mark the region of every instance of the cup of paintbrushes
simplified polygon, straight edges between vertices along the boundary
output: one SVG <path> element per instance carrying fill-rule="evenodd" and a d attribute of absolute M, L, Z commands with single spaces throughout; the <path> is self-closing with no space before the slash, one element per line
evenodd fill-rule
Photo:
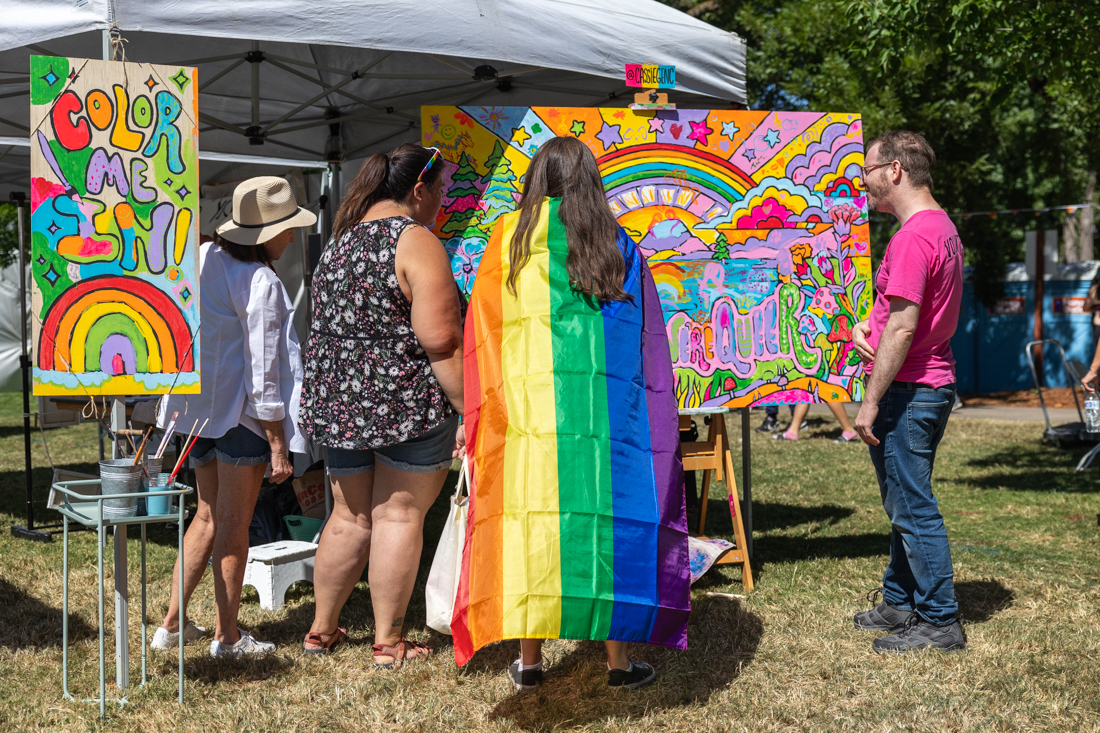
<path fill-rule="evenodd" d="M 147 516 L 166 515 L 172 513 L 172 496 L 164 495 L 160 496 L 146 496 L 146 506 Z M 170 480 L 170 474 L 160 472 L 153 474 L 147 491 L 152 492 L 170 491 L 174 487 Z"/>

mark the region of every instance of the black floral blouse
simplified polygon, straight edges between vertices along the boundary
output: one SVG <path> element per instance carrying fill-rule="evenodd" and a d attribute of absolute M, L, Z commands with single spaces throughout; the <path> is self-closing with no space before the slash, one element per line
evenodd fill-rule
<path fill-rule="evenodd" d="M 304 374 L 299 422 L 302 431 L 323 446 L 347 449 L 372 449 L 413 439 L 434 428 L 454 413 L 411 326 L 411 306 L 399 286 L 394 264 L 397 240 L 407 227 L 419 225 L 409 217 L 392 217 L 356 224 L 323 252 L 314 276 L 312 332 L 303 356 Z"/>

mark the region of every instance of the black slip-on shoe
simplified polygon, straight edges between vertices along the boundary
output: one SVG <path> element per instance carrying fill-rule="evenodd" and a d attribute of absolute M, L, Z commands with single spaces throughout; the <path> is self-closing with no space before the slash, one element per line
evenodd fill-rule
<path fill-rule="evenodd" d="M 521 660 L 517 659 L 508 669 L 509 677 L 516 690 L 528 690 L 536 688 L 541 684 L 543 677 L 543 669 L 541 661 L 535 669 L 531 669 L 521 670 Z"/>
<path fill-rule="evenodd" d="M 903 630 L 897 633 L 875 639 L 872 644 L 873 650 L 878 653 L 898 654 L 927 649 L 943 651 L 965 651 L 967 647 L 966 637 L 961 625 L 958 621 L 946 626 L 934 626 L 914 613 Z"/>
<path fill-rule="evenodd" d="M 657 674 L 655 668 L 647 662 L 630 659 L 630 667 L 626 670 L 618 669 L 610 669 L 608 676 L 608 687 L 623 687 L 629 689 L 636 689 L 652 683 L 656 678 Z"/>

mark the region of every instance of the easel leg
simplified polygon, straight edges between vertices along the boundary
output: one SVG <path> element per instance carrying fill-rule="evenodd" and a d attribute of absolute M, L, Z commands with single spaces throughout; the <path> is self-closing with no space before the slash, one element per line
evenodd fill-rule
<path fill-rule="evenodd" d="M 726 479 L 727 493 L 734 533 L 736 546 L 742 552 L 744 559 L 742 565 L 742 581 L 746 592 L 751 592 L 753 588 L 753 581 L 750 561 L 747 549 L 745 532 L 738 507 L 739 503 L 737 485 L 733 469 L 731 452 L 727 449 L 724 453 L 724 459 L 727 475 Z"/>
<path fill-rule="evenodd" d="M 703 482 L 700 496 L 699 521 L 697 534 L 701 535 L 705 535 L 705 524 L 707 512 L 707 507 L 709 499 L 709 492 L 712 470 L 703 470 Z"/>

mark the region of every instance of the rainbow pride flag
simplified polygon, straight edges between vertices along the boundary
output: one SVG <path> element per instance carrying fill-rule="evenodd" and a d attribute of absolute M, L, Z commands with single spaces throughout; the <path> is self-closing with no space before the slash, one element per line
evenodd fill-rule
<path fill-rule="evenodd" d="M 619 241 L 627 266 L 625 289 L 634 301 L 599 306 L 571 291 L 566 266 L 566 233 L 557 213 L 560 199 L 546 199 L 542 205 L 529 260 L 517 276 L 517 297 L 508 292 L 508 246 L 519 220 L 516 212 L 499 220 L 481 261 L 466 318 L 464 358 L 467 446 L 472 468 L 467 538 L 452 624 L 457 664 L 465 664 L 478 649 L 492 642 L 514 638 L 557 638 L 625 641 L 685 648 L 689 608 L 689 566 L 683 478 L 670 352 L 658 297 L 646 262 L 622 230 Z"/>

